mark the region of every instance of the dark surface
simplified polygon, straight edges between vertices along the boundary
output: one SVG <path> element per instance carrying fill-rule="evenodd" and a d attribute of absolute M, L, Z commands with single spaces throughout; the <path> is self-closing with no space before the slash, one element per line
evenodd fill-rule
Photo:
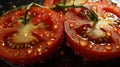
<path fill-rule="evenodd" d="M 18 7 L 19 6 L 28 4 L 32 2 L 37 2 L 35 3 L 42 4 L 43 2 L 43 0 L 0 0 L 0 15 L 5 11 L 7 11 L 14 8 L 15 6 Z"/>
<path fill-rule="evenodd" d="M 39 63 L 28 65 L 22 65 L 24 66 L 17 65 L 13 65 L 9 63 L 5 62 L 7 61 L 0 60 L 0 67 L 120 67 L 120 60 L 119 58 L 117 59 L 107 61 L 101 62 L 90 62 L 92 61 L 85 62 L 80 56 L 76 56 L 72 50 L 68 47 L 66 46 L 65 39 L 62 45 L 62 46 L 52 58 L 47 60 L 43 63 Z M 43 0 L 0 0 L 0 15 L 2 15 L 2 13 L 6 11 L 14 8 L 13 4 L 14 5 L 17 7 L 21 5 L 23 5 L 27 4 L 31 2 L 35 2 L 39 4 L 42 4 L 43 2 Z"/>

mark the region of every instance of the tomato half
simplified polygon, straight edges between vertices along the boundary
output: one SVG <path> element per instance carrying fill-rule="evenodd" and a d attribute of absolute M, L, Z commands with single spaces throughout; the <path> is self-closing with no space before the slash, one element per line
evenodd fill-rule
<path fill-rule="evenodd" d="M 11 11 L 3 15 L 0 19 L 0 57 L 6 60 L 11 63 L 18 64 L 29 64 L 37 62 L 39 62 L 43 61 L 51 56 L 51 54 L 55 52 L 58 48 L 62 40 L 63 36 L 63 31 L 64 33 L 63 26 L 63 22 L 62 15 L 59 14 L 47 8 L 41 7 L 35 6 L 37 5 L 32 5 L 28 11 L 26 18 L 29 19 L 28 23 L 24 25 L 22 22 L 24 22 L 24 16 L 26 11 L 26 7 L 22 7 L 18 9 L 14 10 Z"/>
<path fill-rule="evenodd" d="M 94 11 L 98 16 L 98 21 L 96 22 L 94 22 L 88 19 L 82 14 L 84 10 L 83 10 L 80 8 L 78 8 L 67 11 L 66 16 L 67 18 L 64 24 L 65 28 L 66 36 L 68 45 L 79 55 L 87 60 L 105 60 L 112 59 L 118 57 L 120 57 L 120 23 L 120 7 L 117 7 L 116 5 L 108 3 L 104 3 L 100 1 L 96 2 L 88 2 L 85 4 L 83 5 Z"/>

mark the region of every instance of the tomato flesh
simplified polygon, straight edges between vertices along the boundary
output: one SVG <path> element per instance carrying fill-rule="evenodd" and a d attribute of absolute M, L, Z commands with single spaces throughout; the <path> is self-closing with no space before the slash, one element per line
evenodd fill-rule
<path fill-rule="evenodd" d="M 0 49 L 0 54 L 1 58 L 2 58 L 12 63 L 17 64 L 29 64 L 37 62 L 43 61 L 49 57 L 51 56 L 51 54 L 55 52 L 58 48 L 60 44 L 57 43 L 61 43 L 63 36 L 63 22 L 62 15 L 59 14 L 47 8 L 44 8 L 36 6 L 31 6 L 28 12 L 27 18 L 32 17 L 26 25 L 22 24 L 25 12 L 25 7 L 20 8 L 12 11 L 8 13 L 7 13 L 0 18 Z"/>

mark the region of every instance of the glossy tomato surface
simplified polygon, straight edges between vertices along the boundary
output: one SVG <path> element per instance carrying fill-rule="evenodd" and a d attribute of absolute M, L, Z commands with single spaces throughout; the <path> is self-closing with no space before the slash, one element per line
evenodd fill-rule
<path fill-rule="evenodd" d="M 2 16 L 0 18 L 0 57 L 11 63 L 18 64 L 27 64 L 44 61 L 46 58 L 50 57 L 52 53 L 53 53 L 57 50 L 59 46 L 62 41 L 63 35 L 63 22 L 62 15 L 59 14 L 47 8 L 41 7 L 34 5 L 33 5 L 26 11 L 28 11 L 26 16 L 25 17 L 26 10 L 26 6 L 24 6 L 6 13 Z M 24 22 L 27 22 L 25 25 Z"/>
<path fill-rule="evenodd" d="M 101 0 L 103 1 L 93 2 L 88 2 L 83 5 L 87 7 L 90 9 L 95 12 L 98 16 L 98 21 L 92 21 L 86 17 L 83 13 L 84 13 L 84 9 L 80 8 L 70 9 L 72 10 L 67 11 L 66 15 L 67 19 L 64 24 L 65 28 L 66 36 L 68 45 L 79 55 L 85 59 L 88 60 L 105 60 L 112 59 L 118 57 L 120 57 L 120 29 L 119 25 L 120 21 L 120 15 L 119 10 L 120 12 L 120 7 L 119 7 L 114 4 L 112 4 L 106 0 L 105 1 Z M 87 14 L 89 14 L 88 12 Z"/>

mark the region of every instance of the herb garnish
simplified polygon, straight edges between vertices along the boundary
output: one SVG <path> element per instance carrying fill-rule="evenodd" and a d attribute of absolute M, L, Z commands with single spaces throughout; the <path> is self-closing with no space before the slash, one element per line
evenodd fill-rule
<path fill-rule="evenodd" d="M 66 5 L 66 0 L 64 0 L 62 4 L 57 3 L 55 7 L 51 8 L 54 9 L 67 8 L 83 8 L 87 10 L 84 12 L 83 11 L 83 15 L 84 15 L 90 20 L 94 22 L 98 21 L 98 15 L 92 10 L 85 6 L 79 5 L 81 6 L 74 5 L 74 1 L 76 0 L 74 0 L 72 5 Z"/>

